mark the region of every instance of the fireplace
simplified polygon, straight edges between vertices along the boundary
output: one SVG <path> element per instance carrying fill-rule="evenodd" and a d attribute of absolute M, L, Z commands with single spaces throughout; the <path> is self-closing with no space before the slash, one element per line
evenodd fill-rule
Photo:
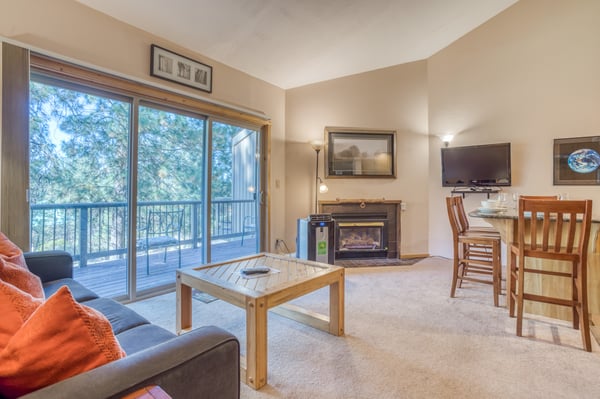
<path fill-rule="evenodd" d="M 336 239 L 335 246 L 335 257 L 339 259 L 348 258 L 356 258 L 387 257 L 388 248 L 387 243 L 387 222 L 386 215 L 374 214 L 376 215 L 357 215 L 353 214 L 347 215 L 337 214 L 335 220 L 335 235 Z"/>
<path fill-rule="evenodd" d="M 335 259 L 384 257 L 391 258 L 400 258 L 400 209 L 401 201 L 379 199 L 373 200 L 339 200 L 333 201 L 319 201 L 320 212 L 331 214 L 335 222 Z"/>

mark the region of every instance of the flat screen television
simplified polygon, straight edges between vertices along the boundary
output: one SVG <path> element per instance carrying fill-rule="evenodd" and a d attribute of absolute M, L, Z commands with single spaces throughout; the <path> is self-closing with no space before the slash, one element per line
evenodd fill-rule
<path fill-rule="evenodd" d="M 442 186 L 447 187 L 476 186 L 511 186 L 511 156 L 510 143 L 493 144 L 455 147 L 447 147 L 441 149 L 442 172 Z"/>

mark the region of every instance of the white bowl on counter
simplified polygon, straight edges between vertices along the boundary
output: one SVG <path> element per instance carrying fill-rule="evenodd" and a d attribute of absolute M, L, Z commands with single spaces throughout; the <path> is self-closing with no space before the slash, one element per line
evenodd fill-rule
<path fill-rule="evenodd" d="M 496 200 L 483 200 L 485 201 L 481 201 L 481 207 L 484 208 L 496 208 L 500 207 L 500 202 Z"/>
<path fill-rule="evenodd" d="M 496 200 L 484 200 L 486 201 L 481 201 L 481 206 L 479 209 L 480 212 L 485 213 L 490 213 L 501 212 L 507 210 L 507 204 L 504 202 Z"/>

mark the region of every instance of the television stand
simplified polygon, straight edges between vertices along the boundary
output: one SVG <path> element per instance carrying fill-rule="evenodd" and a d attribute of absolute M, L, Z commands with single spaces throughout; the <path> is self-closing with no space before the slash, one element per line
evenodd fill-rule
<path fill-rule="evenodd" d="M 487 194 L 487 198 L 489 199 L 490 198 L 490 194 L 494 194 L 498 193 L 502 190 L 498 188 L 468 187 L 464 187 L 466 188 L 458 188 L 452 189 L 451 193 L 454 194 L 461 194 L 464 199 L 467 193 L 468 194 Z"/>

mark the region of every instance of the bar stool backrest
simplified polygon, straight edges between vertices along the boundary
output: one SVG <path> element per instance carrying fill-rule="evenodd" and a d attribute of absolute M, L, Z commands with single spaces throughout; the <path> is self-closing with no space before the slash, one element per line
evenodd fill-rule
<path fill-rule="evenodd" d="M 523 195 L 518 198 L 521 198 L 535 200 L 557 200 L 559 199 L 559 195 L 545 196 L 527 195 Z"/>
<path fill-rule="evenodd" d="M 557 254 L 562 253 L 571 254 L 577 252 L 585 262 L 587 251 L 591 225 L 592 200 L 565 200 L 529 199 L 522 196 L 519 200 L 519 214 L 518 227 L 520 248 L 524 248 L 527 234 L 530 247 L 533 250 Z M 577 224 L 581 222 L 581 227 L 577 230 Z M 529 222 L 529 229 L 525 228 Z"/>
<path fill-rule="evenodd" d="M 455 241 L 459 235 L 464 233 L 468 228 L 468 223 L 466 215 L 464 209 L 462 201 L 462 197 L 458 196 L 452 197 L 446 197 L 446 201 L 447 209 L 449 220 Z"/>

